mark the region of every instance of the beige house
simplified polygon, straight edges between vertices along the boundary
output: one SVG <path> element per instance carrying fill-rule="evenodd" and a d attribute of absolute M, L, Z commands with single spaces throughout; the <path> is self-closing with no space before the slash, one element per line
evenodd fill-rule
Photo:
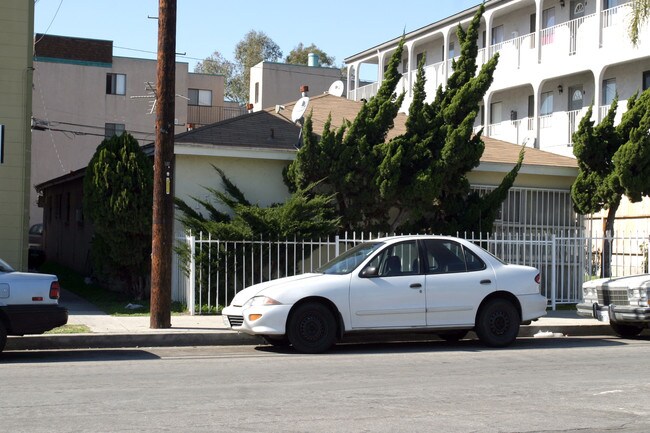
<path fill-rule="evenodd" d="M 113 56 L 113 41 L 36 34 L 34 39 L 33 116 L 32 177 L 31 184 L 36 185 L 86 166 L 103 138 L 127 131 L 143 144 L 153 141 L 155 132 L 155 109 L 153 108 L 157 69 L 155 60 L 120 57 Z M 243 113 L 242 109 L 226 105 L 224 101 L 224 76 L 189 73 L 187 63 L 176 63 L 176 77 L 175 130 L 177 134 L 198 126 L 215 122 Z M 44 201 L 40 201 L 35 189 L 31 188 L 29 216 L 31 224 L 42 222 Z"/>
<path fill-rule="evenodd" d="M 207 193 L 203 187 L 220 187 L 220 180 L 211 165 L 217 165 L 241 189 L 251 202 L 266 205 L 282 201 L 289 195 L 282 179 L 282 169 L 295 158 L 300 128 L 291 121 L 291 115 L 295 102 L 285 104 L 285 109 L 278 112 L 271 108 L 178 135 L 175 139 L 176 171 L 175 196 L 187 201 L 191 197 L 205 198 Z M 577 165 L 574 159 L 528 147 L 522 167 L 509 197 L 504 204 L 496 229 L 517 228 L 527 232 L 544 230 L 548 231 L 579 228 L 581 222 L 571 208 L 570 189 L 577 174 Z M 470 183 L 477 189 L 488 190 L 497 186 L 517 161 L 520 146 L 485 137 L 486 148 L 479 166 L 469 174 Z M 333 126 L 341 125 L 343 119 L 353 120 L 362 103 L 330 95 L 321 95 L 310 98 L 307 113 L 311 113 L 315 133 L 319 133 L 331 112 Z M 388 138 L 404 133 L 406 115 L 400 113 Z M 177 226 L 177 232 L 183 229 Z"/>
<path fill-rule="evenodd" d="M 0 4 L 0 167 L 0 257 L 14 267 L 23 270 L 27 268 L 29 190 L 31 140 L 30 123 L 32 95 L 32 55 L 34 2 L 21 0 L 3 0 Z"/>
<path fill-rule="evenodd" d="M 253 106 L 252 110 L 257 111 L 278 105 L 282 105 L 300 98 L 300 86 L 308 86 L 310 95 L 319 95 L 328 92 L 333 83 L 340 81 L 340 91 L 344 93 L 344 87 L 342 74 L 340 68 L 326 67 L 320 66 L 316 56 L 310 56 L 308 66 L 300 65 L 262 61 L 250 69 L 250 90 L 249 101 Z"/>

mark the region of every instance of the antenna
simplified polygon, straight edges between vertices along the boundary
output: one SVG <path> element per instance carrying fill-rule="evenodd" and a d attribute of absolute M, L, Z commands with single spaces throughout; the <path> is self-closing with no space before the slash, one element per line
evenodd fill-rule
<path fill-rule="evenodd" d="M 338 81 L 333 82 L 329 88 L 328 93 L 334 96 L 340 97 L 343 95 L 344 87 L 344 83 L 340 80 L 336 80 Z"/>
<path fill-rule="evenodd" d="M 302 96 L 296 103 L 292 111 L 292 115 L 291 117 L 293 122 L 295 123 L 302 119 L 305 112 L 309 103 L 309 96 Z"/>
<path fill-rule="evenodd" d="M 145 84 L 145 90 L 148 95 L 130 96 L 130 99 L 149 99 L 154 101 L 150 101 L 150 109 L 148 114 L 153 114 L 155 110 L 157 99 L 157 92 L 155 86 L 148 80 Z M 176 97 L 179 97 L 188 101 L 191 100 L 187 97 L 179 94 L 175 94 Z"/>

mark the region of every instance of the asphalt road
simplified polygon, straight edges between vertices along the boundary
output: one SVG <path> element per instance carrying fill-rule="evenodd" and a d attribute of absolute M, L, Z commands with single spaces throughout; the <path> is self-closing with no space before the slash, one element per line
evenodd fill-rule
<path fill-rule="evenodd" d="M 324 355 L 302 355 L 265 346 L 200 347 L 140 349 L 6 352 L 0 360 L 0 431 L 13 432 L 196 432 L 606 432 L 650 432 L 648 358 L 650 339 L 624 340 L 607 337 L 583 337 L 550 339 L 520 338 L 512 348 L 489 350 L 476 341 L 351 345 L 343 345 Z"/>

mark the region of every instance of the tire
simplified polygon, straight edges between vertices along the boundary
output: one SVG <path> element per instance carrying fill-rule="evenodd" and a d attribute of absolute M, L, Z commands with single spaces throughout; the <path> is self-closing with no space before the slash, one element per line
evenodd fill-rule
<path fill-rule="evenodd" d="M 272 336 L 264 335 L 263 338 L 264 339 L 266 343 L 275 347 L 286 347 L 290 345 L 290 343 L 287 337 L 285 336 Z"/>
<path fill-rule="evenodd" d="M 612 322 L 609 323 L 612 329 L 619 337 L 626 338 L 633 338 L 638 336 L 642 332 L 643 328 L 638 326 L 633 325 L 629 325 Z"/>
<path fill-rule="evenodd" d="M 458 330 L 454 331 L 446 332 L 438 334 L 438 337 L 448 342 L 456 342 L 462 340 L 467 335 L 468 331 L 469 330 Z"/>
<path fill-rule="evenodd" d="M 0 354 L 4 349 L 6 344 L 7 338 L 7 332 L 4 324 L 1 318 L 0 319 Z"/>
<path fill-rule="evenodd" d="M 337 330 L 336 321 L 332 313 L 327 307 L 322 304 L 316 303 L 305 303 L 297 307 L 290 317 L 287 330 L 287 335 L 290 342 L 296 351 L 304 353 L 323 353 L 332 347 L 335 343 L 337 339 Z"/>
<path fill-rule="evenodd" d="M 489 347 L 504 347 L 513 343 L 518 335 L 520 324 L 520 318 L 516 307 L 510 301 L 503 299 L 494 299 L 489 301 L 480 309 L 475 327 L 475 331 L 482 343 Z"/>

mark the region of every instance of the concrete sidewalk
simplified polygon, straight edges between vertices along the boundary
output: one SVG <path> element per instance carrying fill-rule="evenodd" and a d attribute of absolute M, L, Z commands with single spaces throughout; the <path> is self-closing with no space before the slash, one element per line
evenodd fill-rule
<path fill-rule="evenodd" d="M 120 317 L 107 315 L 91 304 L 69 292 L 63 292 L 61 305 L 69 309 L 69 324 L 82 324 L 88 326 L 91 332 L 82 334 L 52 334 L 17 337 L 9 337 L 5 350 L 29 350 L 140 347 L 226 345 L 259 344 L 264 343 L 261 338 L 233 332 L 224 326 L 221 316 L 207 315 L 202 316 L 176 315 L 171 317 L 172 328 L 166 329 L 150 329 L 150 316 L 140 316 Z M 575 311 L 549 311 L 548 315 L 527 326 L 521 326 L 519 337 L 532 337 L 540 332 L 559 334 L 566 336 L 614 335 L 609 325 L 596 320 L 578 317 Z M 417 334 L 415 339 L 432 338 L 431 334 Z"/>

